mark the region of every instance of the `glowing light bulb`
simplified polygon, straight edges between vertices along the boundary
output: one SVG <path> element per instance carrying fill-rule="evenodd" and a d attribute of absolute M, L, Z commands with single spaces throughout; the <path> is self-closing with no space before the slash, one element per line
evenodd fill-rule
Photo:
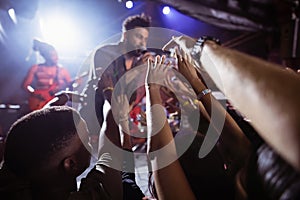
<path fill-rule="evenodd" d="M 126 8 L 130 9 L 133 8 L 133 1 L 126 1 L 125 6 L 126 4 Z"/>
<path fill-rule="evenodd" d="M 164 6 L 162 12 L 164 13 L 162 14 L 168 15 L 170 12 L 170 7 L 168 6 Z"/>

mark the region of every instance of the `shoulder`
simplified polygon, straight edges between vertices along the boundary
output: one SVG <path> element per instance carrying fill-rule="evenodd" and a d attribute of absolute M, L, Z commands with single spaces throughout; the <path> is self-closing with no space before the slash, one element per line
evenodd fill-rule
<path fill-rule="evenodd" d="M 68 70 L 63 66 L 61 64 L 57 64 L 57 66 L 58 70 L 62 72 L 62 71 L 65 72 Z"/>
<path fill-rule="evenodd" d="M 44 64 L 35 64 L 31 66 L 31 68 L 35 68 L 43 65 Z"/>
<path fill-rule="evenodd" d="M 37 70 L 39 66 L 43 66 L 40 64 L 35 64 L 31 66 L 30 69 L 31 70 Z"/>
<path fill-rule="evenodd" d="M 117 43 L 115 44 L 107 44 L 99 47 L 96 51 L 95 55 L 102 54 L 116 54 L 121 52 L 121 47 L 120 49 L 121 43 Z"/>
<path fill-rule="evenodd" d="M 68 71 L 63 65 L 59 64 L 57 64 L 57 68 L 61 71 Z"/>

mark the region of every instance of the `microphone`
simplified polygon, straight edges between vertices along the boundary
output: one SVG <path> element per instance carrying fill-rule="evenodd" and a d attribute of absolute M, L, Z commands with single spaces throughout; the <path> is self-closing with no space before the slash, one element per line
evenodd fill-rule
<path fill-rule="evenodd" d="M 147 48 L 143 46 L 139 47 L 137 50 L 138 54 L 146 54 L 144 53 L 148 52 Z"/>
<path fill-rule="evenodd" d="M 138 54 L 143 55 L 146 53 L 150 53 L 152 56 L 156 56 L 158 54 L 154 51 L 152 51 L 143 46 L 141 47 L 137 50 Z"/>

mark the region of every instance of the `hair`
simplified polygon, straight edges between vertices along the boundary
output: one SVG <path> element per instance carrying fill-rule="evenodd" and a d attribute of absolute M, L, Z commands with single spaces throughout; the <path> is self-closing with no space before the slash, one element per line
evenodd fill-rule
<path fill-rule="evenodd" d="M 148 29 L 150 27 L 151 21 L 151 17 L 146 15 L 143 13 L 139 15 L 135 15 L 127 17 L 123 22 L 122 28 L 123 32 L 133 29 L 137 27 L 143 27 Z"/>
<path fill-rule="evenodd" d="M 246 169 L 246 174 L 245 187 L 249 199 L 300 199 L 300 173 L 297 171 L 279 155 L 268 145 L 266 143 L 262 143 L 261 146 L 253 151 L 251 156 L 248 161 Z"/>
<path fill-rule="evenodd" d="M 77 126 L 81 119 L 79 113 L 73 108 L 65 106 L 55 106 L 31 112 L 18 120 L 11 126 L 6 139 L 6 144 L 4 152 L 4 163 L 12 172 L 19 176 L 30 176 L 30 173 L 43 167 L 43 163 L 49 159 L 54 153 L 58 152 L 68 145 L 72 137 L 77 134 L 76 126 Z"/>
<path fill-rule="evenodd" d="M 41 55 L 45 58 L 48 56 L 51 51 L 56 51 L 56 49 L 51 45 L 47 43 L 41 41 L 37 39 L 34 39 L 33 42 L 33 50 L 35 51 L 39 51 Z"/>

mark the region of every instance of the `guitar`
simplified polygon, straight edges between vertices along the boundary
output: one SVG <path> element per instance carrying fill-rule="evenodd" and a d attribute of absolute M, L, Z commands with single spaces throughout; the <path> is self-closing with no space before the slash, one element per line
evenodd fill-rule
<path fill-rule="evenodd" d="M 29 108 L 31 111 L 40 109 L 44 107 L 48 102 L 54 98 L 56 93 L 62 90 L 57 83 L 53 83 L 49 88 L 45 89 L 34 89 L 32 88 L 28 101 Z M 65 87 L 65 88 L 69 88 L 72 87 L 73 84 L 82 78 L 88 75 L 87 71 L 86 73 L 85 71 L 84 73 L 74 79 L 68 83 Z"/>

